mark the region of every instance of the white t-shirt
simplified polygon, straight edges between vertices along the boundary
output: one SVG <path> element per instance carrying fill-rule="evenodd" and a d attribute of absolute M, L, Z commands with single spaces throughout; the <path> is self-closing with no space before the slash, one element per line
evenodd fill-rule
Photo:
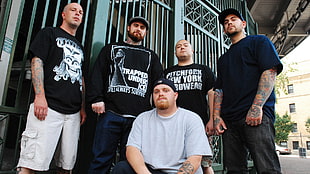
<path fill-rule="evenodd" d="M 193 112 L 179 107 L 176 113 L 168 117 L 163 117 L 157 114 L 156 109 L 144 112 L 139 115 L 134 122 L 128 139 L 127 146 L 133 146 L 137 148 L 142 152 L 145 162 L 150 165 L 155 169 L 159 169 L 168 173 L 176 173 L 186 159 L 193 155 L 212 156 L 212 152 L 206 135 L 204 126 L 200 117 Z M 199 168 L 195 174 L 202 174 L 201 168 Z"/>

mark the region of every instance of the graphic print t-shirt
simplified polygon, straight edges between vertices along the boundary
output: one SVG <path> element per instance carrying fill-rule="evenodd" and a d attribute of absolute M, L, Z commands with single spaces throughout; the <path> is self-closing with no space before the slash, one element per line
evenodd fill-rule
<path fill-rule="evenodd" d="M 100 101 L 104 101 L 105 103 L 106 110 L 110 110 L 119 114 L 125 115 L 136 116 L 142 112 L 151 109 L 150 98 L 154 81 L 163 76 L 163 69 L 156 54 L 152 51 L 142 46 L 138 46 L 130 45 L 122 42 L 106 45 L 101 51 L 94 66 L 94 70 L 92 75 L 90 87 L 88 91 L 88 97 L 91 103 L 94 103 Z"/>
<path fill-rule="evenodd" d="M 164 74 L 167 79 L 173 81 L 179 94 L 178 99 L 178 104 L 179 106 L 192 111 L 198 114 L 202 119 L 204 124 L 206 125 L 209 119 L 208 114 L 207 92 L 213 87 L 215 79 L 213 74 L 211 70 L 207 66 L 203 65 L 195 64 L 185 66 L 180 66 L 176 65 L 165 70 Z"/>
<path fill-rule="evenodd" d="M 44 84 L 45 94 L 49 107 L 61 113 L 68 114 L 76 113 L 80 110 L 82 99 L 81 95 L 82 87 L 82 64 L 84 60 L 84 56 L 83 49 L 81 45 L 77 39 L 60 28 L 47 27 L 39 32 L 33 41 L 29 49 L 32 57 L 36 56 L 40 58 L 43 62 L 44 74 Z"/>

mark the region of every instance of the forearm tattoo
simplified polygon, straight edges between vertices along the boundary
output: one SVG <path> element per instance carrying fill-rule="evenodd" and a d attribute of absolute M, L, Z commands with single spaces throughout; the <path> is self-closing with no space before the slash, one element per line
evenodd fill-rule
<path fill-rule="evenodd" d="M 178 173 L 185 174 L 193 174 L 194 170 L 194 166 L 188 161 L 185 161 L 182 165 L 178 171 Z"/>
<path fill-rule="evenodd" d="M 274 68 L 264 71 L 261 76 L 260 79 L 258 87 L 258 90 L 255 99 L 253 103 L 253 105 L 261 106 L 264 105 L 264 104 L 270 95 L 274 87 L 276 75 L 277 73 L 277 71 L 275 67 Z"/>
<path fill-rule="evenodd" d="M 32 81 L 34 88 L 35 94 L 44 94 L 44 87 L 43 83 L 44 78 L 43 67 L 43 63 L 41 59 L 37 58 L 33 58 L 31 63 L 32 77 Z"/>
<path fill-rule="evenodd" d="M 221 105 L 223 98 L 223 91 L 220 89 L 216 89 L 214 95 L 214 116 L 220 116 Z"/>

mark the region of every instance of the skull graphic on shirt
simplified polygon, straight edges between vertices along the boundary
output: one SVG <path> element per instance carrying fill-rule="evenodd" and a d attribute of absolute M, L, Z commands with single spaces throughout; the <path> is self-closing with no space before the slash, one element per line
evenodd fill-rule
<path fill-rule="evenodd" d="M 59 66 L 56 65 L 53 70 L 56 74 L 54 77 L 55 80 L 58 81 L 61 79 L 66 80 L 71 79 L 71 81 L 72 85 L 75 81 L 78 81 L 81 86 L 82 84 L 82 64 L 83 58 L 84 58 L 82 49 L 74 42 L 68 39 L 64 38 L 58 38 L 56 39 L 57 43 L 57 46 L 63 49 L 63 58 Z"/>

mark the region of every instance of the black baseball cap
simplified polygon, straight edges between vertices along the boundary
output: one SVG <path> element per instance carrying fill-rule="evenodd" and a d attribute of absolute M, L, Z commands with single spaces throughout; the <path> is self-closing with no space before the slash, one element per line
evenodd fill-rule
<path fill-rule="evenodd" d="M 149 28 L 149 23 L 145 18 L 138 16 L 134 17 L 133 17 L 129 20 L 128 25 L 129 26 L 134 22 L 139 22 L 143 23 L 146 27 L 146 30 L 150 29 Z"/>
<path fill-rule="evenodd" d="M 171 88 L 173 88 L 171 89 L 175 92 L 177 92 L 176 88 L 173 82 L 170 80 L 163 78 L 161 78 L 157 80 L 154 84 L 153 89 L 158 85 L 163 84 L 167 85 Z"/>
<path fill-rule="evenodd" d="M 225 18 L 229 15 L 232 14 L 236 15 L 238 17 L 243 21 L 244 21 L 244 19 L 242 15 L 237 10 L 232 8 L 229 8 L 224 10 L 219 14 L 219 18 L 218 16 L 220 24 L 222 24 L 223 26 Z"/>

